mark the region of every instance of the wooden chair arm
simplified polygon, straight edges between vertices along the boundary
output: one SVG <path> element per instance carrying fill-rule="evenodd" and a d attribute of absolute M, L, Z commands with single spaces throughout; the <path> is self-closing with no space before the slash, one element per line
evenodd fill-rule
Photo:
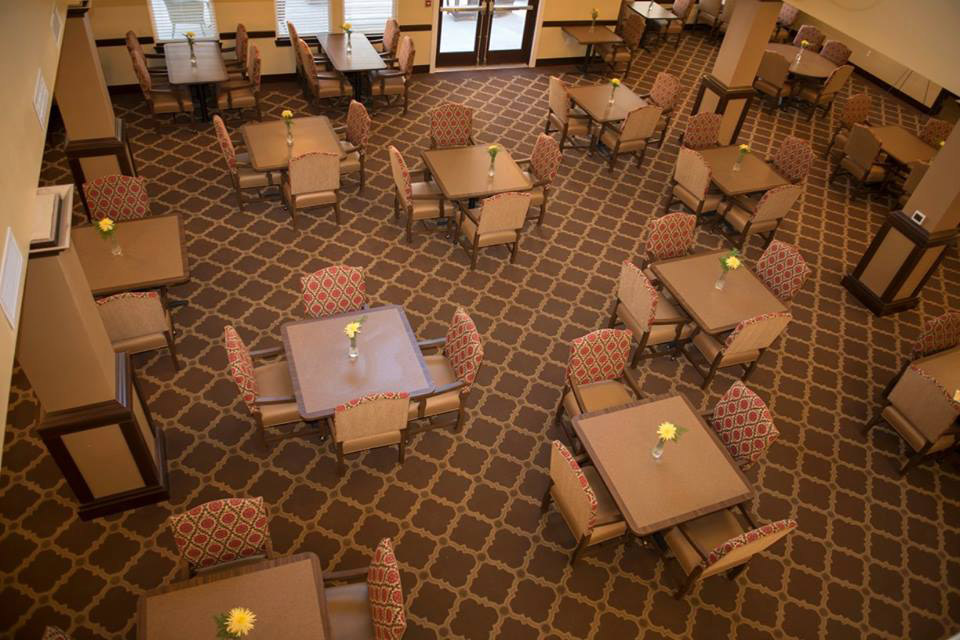
<path fill-rule="evenodd" d="M 296 401 L 295 396 L 275 396 L 273 397 L 257 396 L 253 402 L 257 405 L 272 405 L 277 404 L 292 403 Z"/>
<path fill-rule="evenodd" d="M 425 349 L 432 349 L 439 348 L 445 346 L 446 342 L 446 337 L 442 338 L 439 338 L 421 341 L 417 343 L 421 351 Z"/>
<path fill-rule="evenodd" d="M 453 382 L 438 387 L 433 391 L 423 395 L 416 396 L 413 400 L 421 404 L 429 398 L 451 392 L 466 386 L 464 382 L 460 380 L 457 380 Z"/>
<path fill-rule="evenodd" d="M 581 393 L 579 387 L 576 383 L 570 382 L 569 386 L 571 391 L 574 395 L 575 400 L 582 414 L 586 412 L 585 403 Z M 563 401 L 561 398 L 561 402 Z"/>
<path fill-rule="evenodd" d="M 275 356 L 284 353 L 284 350 L 282 346 L 278 346 L 251 351 L 250 354 L 251 358 L 262 358 Z"/>
<path fill-rule="evenodd" d="M 706 560 L 709 552 L 703 549 L 688 533 L 685 529 L 683 523 L 679 524 L 677 528 L 681 533 L 684 537 L 697 552 L 703 560 Z"/>
<path fill-rule="evenodd" d="M 382 78 L 394 77 L 405 76 L 404 72 L 398 69 L 386 69 L 382 70 L 377 70 L 377 77 Z"/>
<path fill-rule="evenodd" d="M 643 395 L 640 390 L 639 383 L 632 372 L 629 367 L 624 369 L 624 377 L 628 385 L 634 392 L 638 400 L 642 399 Z"/>
<path fill-rule="evenodd" d="M 472 214 L 470 209 L 464 206 L 462 201 L 457 201 L 457 207 L 461 210 L 462 214 L 469 218 L 479 229 L 479 220 Z"/>
<path fill-rule="evenodd" d="M 361 577 L 365 580 L 368 574 L 369 568 L 361 568 L 359 569 L 347 570 L 325 573 L 323 575 L 323 580 L 325 584 L 329 582 L 348 582 L 355 581 Z"/>
<path fill-rule="evenodd" d="M 166 58 L 165 54 L 153 53 L 148 53 L 144 52 L 144 55 L 143 53 L 145 59 L 161 59 L 165 60 Z"/>

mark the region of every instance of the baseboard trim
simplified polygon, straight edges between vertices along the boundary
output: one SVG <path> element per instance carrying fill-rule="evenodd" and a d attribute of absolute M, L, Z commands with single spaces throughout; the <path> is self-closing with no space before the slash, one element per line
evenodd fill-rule
<path fill-rule="evenodd" d="M 568 65 L 575 65 L 581 63 L 584 57 L 580 56 L 581 57 L 568 57 L 546 58 L 541 58 L 535 61 L 535 67 L 559 66 Z"/>

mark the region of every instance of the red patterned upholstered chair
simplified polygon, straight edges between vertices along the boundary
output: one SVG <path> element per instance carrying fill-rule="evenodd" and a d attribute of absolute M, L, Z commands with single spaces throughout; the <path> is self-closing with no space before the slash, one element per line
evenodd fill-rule
<path fill-rule="evenodd" d="M 254 417 L 264 446 L 270 441 L 303 434 L 287 426 L 302 421 L 295 398 L 288 363 L 282 358 L 272 360 L 258 367 L 254 365 L 254 358 L 263 359 L 283 355 L 283 347 L 275 347 L 251 352 L 232 326 L 227 325 L 224 330 L 224 339 L 230 375 L 237 386 L 243 403 Z M 266 429 L 279 432 L 278 436 L 267 439 Z"/>
<path fill-rule="evenodd" d="M 188 572 L 191 577 L 201 572 L 248 560 L 268 558 L 272 556 L 272 547 L 269 534 L 267 513 L 262 497 L 250 498 L 224 498 L 198 505 L 182 513 L 169 517 L 168 523 L 180 554 L 187 566 Z"/>
<path fill-rule="evenodd" d="M 646 32 L 646 19 L 641 15 L 633 11 L 626 11 L 622 21 L 622 28 L 619 33 L 623 39 L 622 43 L 596 45 L 596 51 L 600 58 L 615 72 L 619 64 L 625 64 L 625 70 L 621 73 L 624 77 L 628 76 L 634 62 L 643 50 L 643 38 Z"/>
<path fill-rule="evenodd" d="M 150 215 L 150 203 L 146 188 L 146 179 L 142 177 L 135 177 L 123 175 L 106 175 L 84 183 L 83 192 L 91 220 L 95 221 L 104 218 L 109 218 L 116 222 L 143 218 Z"/>
<path fill-rule="evenodd" d="M 742 251 L 751 235 L 759 235 L 765 239 L 765 248 L 772 242 L 780 225 L 802 193 L 801 185 L 791 184 L 776 187 L 767 191 L 757 200 L 747 197 L 736 197 L 720 204 L 718 208 L 719 218 L 729 226 L 729 232 L 724 226 L 720 226 L 722 233 Z"/>
<path fill-rule="evenodd" d="M 166 69 L 165 64 L 166 56 L 162 53 L 150 52 L 146 52 L 143 48 L 136 33 L 130 29 L 125 35 L 126 46 L 132 59 L 137 54 L 147 63 L 149 71 L 154 74 L 166 74 Z M 150 60 L 156 61 L 151 65 Z"/>
<path fill-rule="evenodd" d="M 744 509 L 740 509 L 742 519 L 747 522 L 742 523 L 732 510 L 722 510 L 673 527 L 661 536 L 679 565 L 684 575 L 681 585 L 675 593 L 675 598 L 679 599 L 689 592 L 694 584 L 708 577 L 725 572 L 731 581 L 746 568 L 746 564 L 752 557 L 768 548 L 797 527 L 797 522 L 792 519 L 785 519 L 762 525 L 758 527 L 752 522 Z"/>
<path fill-rule="evenodd" d="M 457 103 L 445 102 L 430 110 L 430 128 L 431 148 L 439 148 L 462 147 L 475 144 L 472 131 L 473 125 L 474 109 Z"/>
<path fill-rule="evenodd" d="M 531 207 L 538 207 L 537 226 L 542 225 L 550 193 L 551 186 L 557 175 L 562 159 L 562 154 L 559 144 L 549 135 L 541 133 L 535 144 L 531 158 L 517 160 L 517 164 L 528 166 L 525 175 L 534 186 L 529 192 L 531 196 Z"/>
<path fill-rule="evenodd" d="M 41 639 L 42 640 L 71 640 L 71 637 L 66 634 L 63 630 L 58 627 L 52 626 L 47 626 Z"/>
<path fill-rule="evenodd" d="M 157 70 L 148 69 L 146 59 L 138 51 L 130 51 L 132 65 L 142 93 L 148 105 L 151 115 L 170 114 L 174 122 L 178 114 L 192 115 L 193 107 L 189 92 L 178 86 L 174 86 L 169 84 L 165 75 Z"/>
<path fill-rule="evenodd" d="M 762 314 L 742 321 L 725 338 L 708 334 L 698 329 L 691 341 L 693 347 L 706 361 L 709 367 L 705 370 L 696 362 L 690 349 L 685 347 L 682 352 L 704 379 L 701 388 L 706 388 L 715 375 L 718 369 L 733 366 L 740 366 L 744 370 L 741 380 L 746 380 L 753 371 L 763 354 L 784 330 L 791 319 L 791 315 L 786 312 Z"/>
<path fill-rule="evenodd" d="M 912 361 L 924 357 L 929 356 L 960 345 L 960 312 L 953 311 L 929 319 L 925 321 L 920 335 L 914 344 L 909 358 L 884 389 L 883 396 L 887 397 Z"/>
<path fill-rule="evenodd" d="M 773 157 L 769 160 L 779 173 L 793 184 L 799 183 L 805 179 L 812 165 L 814 155 L 812 148 L 808 142 L 793 136 L 787 136 L 780 145 Z"/>
<path fill-rule="evenodd" d="M 401 640 L 407 627 L 404 597 L 400 571 L 391 539 L 385 538 L 377 545 L 369 568 L 324 573 L 326 609 L 333 637 L 339 640 Z"/>
<path fill-rule="evenodd" d="M 243 189 L 256 189 L 259 197 L 262 188 L 280 184 L 280 174 L 278 173 L 256 171 L 251 167 L 248 154 L 244 153 L 237 154 L 225 124 L 219 115 L 214 115 L 212 119 L 218 140 L 235 192 L 239 208 L 242 212 L 244 203 L 243 194 Z"/>
<path fill-rule="evenodd" d="M 365 170 L 366 148 L 369 137 L 372 120 L 363 104 L 355 100 L 351 100 L 348 110 L 345 126 L 336 131 L 345 135 L 345 139 L 339 142 L 344 155 L 340 162 L 340 168 L 341 174 L 359 174 L 359 182 L 358 191 L 362 191 L 365 185 Z"/>
<path fill-rule="evenodd" d="M 570 145 L 566 144 L 569 139 L 577 137 L 585 138 L 589 140 L 591 136 L 592 121 L 589 116 L 578 107 L 574 106 L 567 92 L 567 85 L 558 77 L 552 75 L 549 79 L 548 92 L 548 116 L 545 124 L 544 133 L 549 134 L 556 132 L 560 132 L 560 139 L 559 146 L 562 154 L 563 148 L 593 148 L 589 141 L 582 144 Z"/>
<path fill-rule="evenodd" d="M 654 134 L 663 110 L 657 106 L 642 106 L 628 113 L 626 118 L 618 124 L 612 123 L 604 123 L 601 128 L 599 142 L 610 151 L 608 170 L 612 172 L 615 166 L 617 157 L 621 154 L 629 153 L 635 156 L 638 167 L 641 166 L 649 143 Z"/>
<path fill-rule="evenodd" d="M 672 180 L 673 184 L 672 191 L 665 208 L 667 210 L 675 203 L 679 202 L 695 214 L 698 224 L 703 214 L 716 211 L 723 198 L 721 193 L 710 192 L 711 182 L 711 169 L 704 158 L 699 152 L 686 148 L 680 148 Z"/>
<path fill-rule="evenodd" d="M 365 275 L 362 268 L 343 265 L 334 265 L 319 270 L 301 278 L 303 300 L 306 313 L 312 318 L 320 318 L 346 312 L 364 309 L 367 305 L 365 281 Z"/>
<path fill-rule="evenodd" d="M 852 127 L 857 124 L 869 126 L 869 116 L 872 105 L 871 97 L 865 92 L 848 97 L 839 115 L 839 124 L 833 134 L 825 155 L 827 158 L 836 146 L 841 152 L 848 140 Z"/>
<path fill-rule="evenodd" d="M 398 220 L 403 212 L 406 216 L 406 240 L 411 243 L 413 239 L 413 226 L 415 222 L 445 217 L 443 195 L 434 181 L 427 181 L 423 179 L 425 175 L 422 169 L 415 172 L 410 171 L 402 155 L 394 146 L 390 145 L 388 149 L 395 186 L 394 213 Z M 422 179 L 415 182 L 411 179 L 413 174 Z"/>
<path fill-rule="evenodd" d="M 655 218 L 651 218 L 647 223 L 644 230 L 644 257 L 642 263 L 646 277 L 652 282 L 657 282 L 648 266 L 655 262 L 688 255 L 695 241 L 697 216 L 680 212 L 674 212 Z"/>
<path fill-rule="evenodd" d="M 638 345 L 630 365 L 634 369 L 641 359 L 655 355 L 676 354 L 679 350 L 679 342 L 690 337 L 694 328 L 689 318 L 668 299 L 660 295 L 640 269 L 626 260 L 622 265 L 618 285 L 617 295 L 609 325 L 611 329 L 622 324 L 631 332 Z M 652 348 L 663 345 L 673 343 L 673 347 L 667 351 L 657 352 Z"/>
<path fill-rule="evenodd" d="M 787 3 L 783 3 L 779 12 L 775 30 L 773 40 L 780 41 L 780 31 L 783 30 L 788 36 L 791 29 L 799 14 L 799 9 Z"/>
<path fill-rule="evenodd" d="M 290 158 L 287 172 L 282 182 L 282 195 L 284 202 L 290 213 L 292 223 L 296 224 L 296 214 L 298 209 L 319 206 L 333 206 L 335 214 L 335 219 L 338 226 L 342 223 L 339 203 L 340 179 L 340 154 L 323 152 L 309 152 Z"/>
<path fill-rule="evenodd" d="M 825 115 L 829 114 L 833 103 L 837 95 L 843 90 L 853 71 L 853 65 L 845 65 L 836 67 L 821 85 L 798 84 L 793 96 L 799 101 L 808 103 L 810 106 L 806 120 L 810 121 L 819 107 Z"/>
<path fill-rule="evenodd" d="M 124 292 L 97 300 L 98 310 L 115 352 L 133 354 L 168 348 L 175 370 L 179 370 L 174 337 L 175 331 L 169 310 L 165 309 L 158 292 Z"/>
<path fill-rule="evenodd" d="M 221 47 L 221 53 L 233 52 L 235 57 L 231 59 L 229 58 L 224 58 L 225 65 L 232 80 L 242 80 L 248 78 L 249 66 L 249 38 L 247 30 L 244 24 L 237 23 L 234 40 L 236 46 L 228 48 Z"/>
<path fill-rule="evenodd" d="M 780 435 L 767 406 L 760 397 L 740 381 L 736 381 L 720 399 L 712 412 L 704 415 L 704 419 L 710 424 L 741 469 L 746 470 L 764 456 L 768 447 L 774 443 Z"/>
<path fill-rule="evenodd" d="M 464 247 L 471 260 L 471 270 L 475 269 L 479 255 L 480 249 L 507 244 L 511 247 L 510 262 L 515 263 L 518 254 L 521 235 L 532 200 L 531 193 L 509 192 L 492 196 L 481 201 L 477 208 L 471 210 L 461 201 L 457 201 L 458 212 L 457 223 L 453 239 Z"/>
<path fill-rule="evenodd" d="M 820 51 L 819 54 L 831 62 L 838 66 L 845 65 L 853 52 L 847 46 L 840 42 L 835 40 L 827 40 Z"/>
<path fill-rule="evenodd" d="M 788 80 L 791 63 L 786 57 L 774 51 L 765 51 L 753 83 L 753 88 L 762 94 L 774 99 L 776 106 L 782 105 L 783 99 L 791 94 L 793 90 L 793 84 Z"/>
<path fill-rule="evenodd" d="M 913 453 L 900 470 L 901 475 L 930 456 L 960 446 L 960 424 L 957 419 L 960 414 L 960 403 L 954 397 L 955 390 L 945 388 L 933 377 L 929 375 L 919 365 L 910 365 L 902 375 L 887 396 L 886 405 L 863 429 L 864 434 L 881 421 L 890 425 L 907 444 Z"/>
<path fill-rule="evenodd" d="M 252 109 L 256 111 L 257 119 L 262 121 L 262 114 L 260 102 L 261 94 L 261 56 L 257 45 L 249 45 L 246 67 L 247 79 L 233 80 L 217 85 L 217 99 L 218 107 L 221 111 L 234 110 L 240 115 L 244 109 Z"/>
<path fill-rule="evenodd" d="M 314 56 L 308 44 L 302 39 L 297 39 L 296 44 L 300 62 L 303 69 L 304 79 L 307 88 L 308 96 L 313 98 L 319 106 L 323 106 L 320 101 L 332 99 L 335 104 L 339 104 L 344 99 L 353 94 L 349 83 L 343 75 L 335 71 L 320 71 L 317 65 L 318 58 Z"/>
<path fill-rule="evenodd" d="M 405 453 L 406 437 L 406 429 L 411 408 L 408 394 L 404 392 L 385 392 L 366 395 L 337 406 L 332 423 L 332 436 L 336 447 L 338 475 L 342 476 L 346 468 L 344 455 L 385 446 L 399 445 L 399 462 L 403 464 Z"/>
<path fill-rule="evenodd" d="M 367 35 L 369 41 L 385 60 L 394 60 L 400 37 L 400 29 L 397 20 L 391 18 L 386 20 L 382 37 Z"/>
<path fill-rule="evenodd" d="M 775 239 L 768 246 L 757 262 L 755 268 L 756 275 L 782 302 L 788 303 L 804 285 L 810 274 L 810 270 L 803 257 L 795 246 Z"/>
<path fill-rule="evenodd" d="M 585 456 L 576 459 L 560 441 L 554 440 L 551 447 L 550 482 L 541 504 L 541 512 L 545 514 L 552 500 L 578 543 L 571 560 L 571 565 L 587 547 L 623 536 L 627 530 L 626 523 L 613 498 L 596 469 L 585 460 Z"/>
<path fill-rule="evenodd" d="M 658 28 L 660 40 L 666 40 L 670 35 L 675 35 L 674 47 L 677 48 L 682 38 L 685 26 L 691 12 L 694 4 L 693 0 L 674 0 L 671 7 L 671 12 L 681 19 L 677 20 L 661 21 L 654 20 L 653 23 Z"/>
<path fill-rule="evenodd" d="M 714 113 L 705 112 L 691 116 L 686 128 L 681 137 L 681 142 L 684 147 L 695 150 L 709 149 L 719 147 L 719 134 L 722 116 Z"/>
<path fill-rule="evenodd" d="M 403 99 L 403 113 L 407 114 L 409 99 L 409 89 L 412 79 L 416 52 L 412 38 L 404 34 L 400 39 L 396 55 L 396 68 L 376 71 L 371 74 L 371 94 L 376 97 L 382 98 L 388 107 L 393 105 L 393 101 Z"/>
<path fill-rule="evenodd" d="M 421 341 L 417 344 L 423 353 L 430 376 L 436 386 L 432 393 L 417 398 L 410 406 L 410 420 L 428 420 L 428 426 L 415 425 L 411 430 L 417 432 L 433 427 L 453 425 L 454 430 L 459 431 L 462 427 L 466 416 L 465 403 L 482 364 L 484 353 L 480 335 L 473 320 L 462 307 L 457 307 L 444 338 Z M 453 423 L 444 423 L 439 420 L 442 416 L 456 413 Z"/>
<path fill-rule="evenodd" d="M 929 118 L 924 124 L 921 130 L 919 137 L 932 147 L 939 149 L 940 144 L 945 141 L 952 131 L 955 125 L 951 122 L 935 118 Z"/>
<path fill-rule="evenodd" d="M 862 195 L 870 185 L 880 185 L 886 182 L 888 175 L 888 169 L 880 141 L 870 128 L 860 124 L 855 124 L 851 129 L 848 140 L 843 149 L 843 156 L 830 175 L 828 182 L 833 183 L 838 176 L 844 173 L 849 175 L 854 185 L 853 196 Z"/>
<path fill-rule="evenodd" d="M 793 45 L 799 47 L 804 40 L 808 41 L 807 49 L 813 51 L 819 51 L 825 39 L 825 35 L 813 25 L 802 25 L 798 30 L 793 40 Z"/>
<path fill-rule="evenodd" d="M 660 147 L 680 100 L 681 83 L 675 76 L 665 72 L 659 72 L 649 93 L 643 97 L 662 109 L 662 114 L 655 131 L 659 133 L 657 145 Z"/>

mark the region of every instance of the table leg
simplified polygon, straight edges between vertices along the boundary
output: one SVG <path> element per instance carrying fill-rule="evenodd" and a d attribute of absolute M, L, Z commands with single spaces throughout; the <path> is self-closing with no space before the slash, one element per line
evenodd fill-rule
<path fill-rule="evenodd" d="M 582 71 L 587 75 L 590 71 L 590 65 L 593 55 L 593 44 L 587 44 L 582 67 Z"/>

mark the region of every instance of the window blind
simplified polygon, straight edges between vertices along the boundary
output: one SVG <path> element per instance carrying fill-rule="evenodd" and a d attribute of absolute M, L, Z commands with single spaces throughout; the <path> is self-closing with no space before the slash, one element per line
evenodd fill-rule
<path fill-rule="evenodd" d="M 185 39 L 185 32 L 193 31 L 198 39 L 219 37 L 212 0 L 148 0 L 153 24 L 156 41 L 165 41 Z"/>
<path fill-rule="evenodd" d="M 292 21 L 301 37 L 330 31 L 329 16 L 329 8 L 330 0 L 275 0 L 276 32 L 278 37 L 289 37 L 286 21 Z"/>
<path fill-rule="evenodd" d="M 393 18 L 393 0 L 343 0 L 345 20 L 351 23 L 354 31 L 365 33 L 383 33 L 386 20 Z"/>

